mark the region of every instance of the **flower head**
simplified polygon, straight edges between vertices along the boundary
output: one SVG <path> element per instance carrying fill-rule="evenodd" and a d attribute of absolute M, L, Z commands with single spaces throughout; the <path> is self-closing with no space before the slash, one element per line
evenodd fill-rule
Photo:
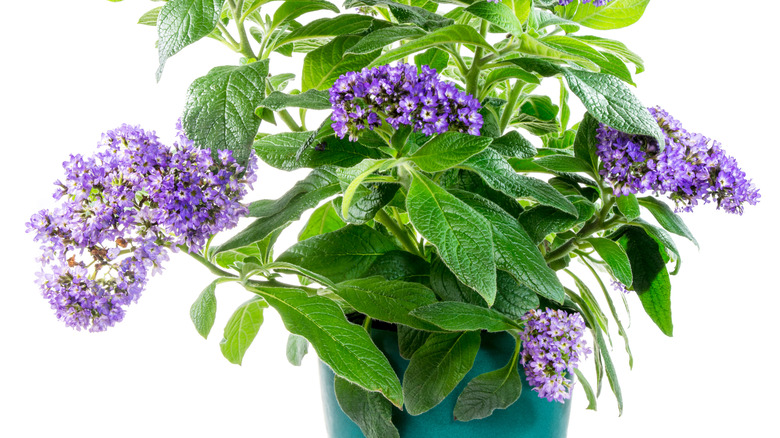
<path fill-rule="evenodd" d="M 525 328 L 520 334 L 520 338 L 523 343 L 523 349 L 521 360 L 528 382 L 539 395 L 549 401 L 557 401 L 562 403 L 571 396 L 572 381 L 565 377 L 566 372 L 572 373 L 579 363 L 591 352 L 582 337 L 585 324 L 579 313 L 569 314 L 562 310 L 553 310 L 549 308 L 545 310 L 533 309 L 524 316 Z"/>
<path fill-rule="evenodd" d="M 422 131 L 426 136 L 453 130 L 478 135 L 482 124 L 479 102 L 472 96 L 458 89 L 454 84 L 440 80 L 435 70 L 424 65 L 419 75 L 416 66 L 408 64 L 399 64 L 394 66 L 386 65 L 347 73 L 339 77 L 330 90 L 330 100 L 333 110 L 331 117 L 332 127 L 340 139 L 348 136 L 353 141 L 357 140 L 359 130 L 379 128 L 385 120 L 394 130 L 402 125 L 411 126 L 414 131 Z"/>
<path fill-rule="evenodd" d="M 734 158 L 726 154 L 717 141 L 713 141 L 702 135 L 685 131 L 680 122 L 658 107 L 649 109 L 661 128 L 665 138 L 666 147 L 661 152 L 656 140 L 650 137 L 623 133 L 605 125 L 600 125 L 597 134 L 597 153 L 603 164 L 600 174 L 610 183 L 617 196 L 650 191 L 660 194 L 667 194 L 676 204 L 678 211 L 689 211 L 701 201 L 707 203 L 714 200 L 718 207 L 732 213 L 742 214 L 744 203 L 756 205 L 760 197 L 759 191 L 740 168 Z"/>
<path fill-rule="evenodd" d="M 155 133 L 127 125 L 104 133 L 96 154 L 90 156 L 72 155 L 63 164 L 66 179 L 56 182 L 55 197 L 61 204 L 52 210 L 43 210 L 33 215 L 27 225 L 27 231 L 35 233 L 35 240 L 41 244 L 43 269 L 37 282 L 59 318 L 74 328 L 101 331 L 124 319 L 124 307 L 138 299 L 150 275 L 161 271 L 163 262 L 168 260 L 168 249 L 175 250 L 177 245 L 184 245 L 191 251 L 199 250 L 211 234 L 236 225 L 238 218 L 246 213 L 246 208 L 238 202 L 255 178 L 256 157 L 252 157 L 246 169 L 236 163 L 230 151 L 221 151 L 215 161 L 208 150 L 199 149 L 179 130 L 178 141 L 172 149 L 160 143 Z"/>

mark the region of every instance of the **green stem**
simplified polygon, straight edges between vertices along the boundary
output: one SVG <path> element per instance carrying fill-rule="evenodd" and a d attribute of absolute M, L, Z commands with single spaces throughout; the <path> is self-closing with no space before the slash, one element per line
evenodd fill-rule
<path fill-rule="evenodd" d="M 525 82 L 519 79 L 515 81 L 515 83 L 510 93 L 509 98 L 503 112 L 499 125 L 500 133 L 503 134 L 510 122 L 514 113 L 515 108 Z"/>
<path fill-rule="evenodd" d="M 372 318 L 367 315 L 366 314 L 365 319 L 363 325 L 363 327 L 365 331 L 370 333 Z"/>
<path fill-rule="evenodd" d="M 226 41 L 222 40 L 234 51 L 239 51 L 239 44 L 232 36 L 222 23 L 218 20 L 217 26 L 224 37 Z"/>
<path fill-rule="evenodd" d="M 236 25 L 239 32 L 239 39 L 240 41 L 239 50 L 247 59 L 256 58 L 256 57 L 251 47 L 244 24 L 244 19 L 241 14 L 243 7 L 244 0 L 237 0 L 233 9 L 233 15 L 236 21 Z"/>
<path fill-rule="evenodd" d="M 196 260 L 208 268 L 210 272 L 222 277 L 237 278 L 237 276 L 229 272 L 223 270 L 218 267 L 199 254 L 195 253 L 189 252 L 189 248 L 183 245 L 179 245 L 178 248 L 187 253 Z"/>
<path fill-rule="evenodd" d="M 298 132 L 302 132 L 305 130 L 299 126 L 292 117 L 290 113 L 285 109 L 281 110 L 278 113 L 283 122 L 293 131 Z"/>
<path fill-rule="evenodd" d="M 471 66 L 466 75 L 466 92 L 474 96 L 478 96 L 478 81 L 482 63 L 480 62 L 483 52 L 483 48 L 477 46 Z M 488 27 L 488 22 L 482 19 L 480 27 L 480 33 L 483 37 L 486 36 Z"/>
<path fill-rule="evenodd" d="M 407 251 L 416 255 L 420 255 L 416 244 L 411 240 L 406 232 L 383 210 L 379 210 L 374 219 L 378 222 L 383 225 L 392 233 L 397 237 Z"/>

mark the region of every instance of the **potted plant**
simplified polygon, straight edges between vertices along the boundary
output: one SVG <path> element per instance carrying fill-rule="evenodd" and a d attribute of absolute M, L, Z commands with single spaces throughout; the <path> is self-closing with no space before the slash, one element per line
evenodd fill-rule
<path fill-rule="evenodd" d="M 578 34 L 583 25 L 603 29 L 627 26 L 641 17 L 647 2 L 477 2 L 452 8 L 389 2 L 348 3 L 362 12 L 304 22 L 307 11 L 340 10 L 329 2 L 282 2 L 267 19 L 264 2 L 169 2 L 141 19 L 158 27 L 161 75 L 166 59 L 200 38 L 211 36 L 243 55 L 241 65 L 217 67 L 190 85 L 179 139 L 171 150 L 148 132 L 128 125 L 104 134 L 103 147 L 93 158 L 71 157 L 59 193 L 63 208 L 37 213 L 28 224 L 48 253 L 40 286 L 60 317 L 73 327 L 102 330 L 123 319 L 124 307 L 138 297 L 148 277 L 165 262 L 168 250 L 186 252 L 218 276 L 192 305 L 192 319 L 201 335 L 208 336 L 215 318 L 215 289 L 224 283 L 238 283 L 254 295 L 229 320 L 221 345 L 224 356 L 238 364 L 258 331 L 265 307 L 274 307 L 291 333 L 288 356 L 297 363 L 309 344 L 336 378 L 334 387 L 340 407 L 368 436 L 392 436 L 451 396 L 457 421 L 450 424 L 462 430 L 497 409 L 511 409 L 521 394 L 546 397 L 546 406 L 563 406 L 575 379 L 595 404 L 595 388 L 576 368 L 576 363 L 592 350 L 597 368 L 622 404 L 607 339 L 609 318 L 625 336 L 613 299 L 625 296 L 609 289 L 610 278 L 621 289 L 632 289 L 655 324 L 667 335 L 672 334 L 669 277 L 679 266 L 679 254 L 669 232 L 696 241 L 673 210 L 711 201 L 733 214 L 756 202 L 759 194 L 729 156 L 707 138 L 687 132 L 661 108 L 646 109 L 631 93 L 630 63 L 640 72 L 642 59 L 616 41 Z M 255 179 L 255 158 L 283 170 L 314 169 L 283 197 L 241 205 L 240 198 Z M 275 52 L 290 56 L 305 52 L 299 89 L 289 90 L 290 74 L 269 75 L 269 56 Z M 313 210 L 295 245 L 273 254 L 278 234 L 308 210 Z M 495 343 L 505 363 L 465 379 L 479 353 Z M 214 245 L 213 234 L 234 226 L 240 216 L 256 218 L 246 228 Z M 579 97 L 588 113 L 572 124 L 569 96 Z M 580 261 L 600 288 L 592 292 L 572 266 Z M 543 81 L 560 83 L 555 98 L 534 92 Z M 290 131 L 277 134 L 258 133 L 263 124 L 284 122 Z M 393 404 L 410 414 L 392 425 Z M 661 226 L 639 219 L 643 207 Z M 604 293 L 608 306 L 602 310 L 594 293 Z M 673 207 L 648 194 L 670 196 Z M 591 342 L 581 342 L 583 331 L 593 333 Z M 384 357 L 396 346 L 398 359 Z M 526 377 L 533 389 L 520 390 Z M 567 275 L 575 287 L 563 287 Z"/>

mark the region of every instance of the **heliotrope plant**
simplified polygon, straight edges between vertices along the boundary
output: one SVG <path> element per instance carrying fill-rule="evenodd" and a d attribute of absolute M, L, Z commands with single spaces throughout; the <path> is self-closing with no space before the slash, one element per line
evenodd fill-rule
<path fill-rule="evenodd" d="M 664 110 L 639 103 L 628 86 L 644 68 L 641 58 L 618 41 L 579 33 L 583 27 L 605 30 L 628 26 L 640 19 L 649 0 L 467 0 L 440 4 L 436 1 L 348 0 L 341 8 L 327 1 L 171 0 L 141 16 L 141 23 L 157 27 L 160 66 L 184 47 L 208 36 L 242 55 L 237 65 L 216 67 L 192 83 L 181 118 L 182 132 L 173 147 L 164 146 L 153 133 L 127 125 L 106 133 L 93 157 L 72 156 L 64 164 L 66 179 L 56 182 L 59 207 L 34 214 L 27 226 L 43 249 L 39 287 L 66 325 L 100 332 L 119 321 L 172 251 L 187 252 L 218 276 L 193 303 L 190 314 L 199 333 L 207 338 L 215 321 L 217 285 L 237 281 L 252 295 L 230 318 L 219 346 L 227 359 L 239 364 L 259 329 L 263 310 L 273 306 L 289 329 L 288 359 L 299 365 L 310 344 L 338 377 L 356 385 L 335 385 L 339 401 L 373 392 L 382 396 L 372 410 L 343 408 L 367 435 L 375 437 L 390 403 L 416 416 L 438 405 L 467 374 L 480 347 L 480 332 L 507 332 L 517 345 L 504 371 L 485 374 L 459 394 L 454 414 L 460 422 L 484 417 L 517 401 L 523 375 L 541 398 L 560 403 L 569 398 L 576 378 L 595 410 L 597 396 L 578 367 L 592 352 L 598 381 L 605 374 L 622 410 L 622 399 L 610 350 L 609 318 L 613 319 L 632 363 L 628 339 L 613 298 L 640 300 L 649 318 L 667 335 L 672 336 L 670 276 L 679 270 L 679 253 L 670 232 L 696 242 L 678 214 L 710 201 L 725 212 L 742 214 L 745 204 L 757 204 L 760 193 L 719 143 L 688 131 Z M 256 159 L 283 170 L 310 168 L 311 172 L 280 199 L 240 203 L 256 176 Z M 402 383 L 370 336 L 376 321 L 397 331 L 400 351 L 410 362 Z M 272 251 L 279 234 L 311 211 L 294 245 L 277 255 Z M 304 56 L 300 81 L 284 67 L 278 56 Z M 570 96 L 577 96 L 587 110 L 580 122 L 571 124 Z M 240 217 L 255 218 L 246 228 L 212 242 L 216 233 L 236 226 Z M 594 276 L 608 311 L 573 267 Z M 556 97 L 534 93 L 544 80 L 559 82 Z M 289 130 L 267 135 L 260 127 L 281 121 Z M 298 285 L 281 281 L 281 274 L 297 274 Z M 657 224 L 641 219 L 642 208 Z M 674 209 L 659 198 L 670 197 Z"/>

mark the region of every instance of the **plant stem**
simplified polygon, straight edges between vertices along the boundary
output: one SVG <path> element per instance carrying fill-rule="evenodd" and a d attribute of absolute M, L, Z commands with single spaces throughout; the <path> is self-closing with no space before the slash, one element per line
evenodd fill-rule
<path fill-rule="evenodd" d="M 298 132 L 302 132 L 305 130 L 299 126 L 292 117 L 290 113 L 285 109 L 281 110 L 278 113 L 283 122 L 293 131 Z"/>
<path fill-rule="evenodd" d="M 226 43 L 231 49 L 235 51 L 239 51 L 239 44 L 232 36 L 229 32 L 219 20 L 216 25 L 220 30 L 225 39 L 227 40 Z"/>
<path fill-rule="evenodd" d="M 420 255 L 416 244 L 411 240 L 406 232 L 382 209 L 377 212 L 374 219 L 378 222 L 383 225 L 392 233 L 397 237 L 407 251 L 416 255 Z"/>
<path fill-rule="evenodd" d="M 223 270 L 218 267 L 199 254 L 195 253 L 189 252 L 189 248 L 183 245 L 179 245 L 178 248 L 187 253 L 196 260 L 208 268 L 210 272 L 214 273 L 216 275 L 223 277 L 233 278 L 237 278 L 237 276 L 229 272 Z"/>
<path fill-rule="evenodd" d="M 242 13 L 244 0 L 237 0 L 233 9 L 233 14 L 239 34 L 240 43 L 239 48 L 240 52 L 248 59 L 256 58 L 256 57 L 252 50 L 244 24 L 244 18 L 242 17 Z"/>
<path fill-rule="evenodd" d="M 478 96 L 477 92 L 479 75 L 481 68 L 480 58 L 482 57 L 483 49 L 482 47 L 477 47 L 474 56 L 471 67 L 466 75 L 466 92 L 474 96 Z M 480 33 L 483 37 L 487 34 L 488 25 L 487 21 L 482 20 L 480 27 Z"/>
<path fill-rule="evenodd" d="M 510 93 L 509 98 L 503 112 L 499 125 L 500 133 L 503 134 L 509 124 L 511 120 L 521 92 L 525 82 L 519 79 L 517 79 Z"/>

